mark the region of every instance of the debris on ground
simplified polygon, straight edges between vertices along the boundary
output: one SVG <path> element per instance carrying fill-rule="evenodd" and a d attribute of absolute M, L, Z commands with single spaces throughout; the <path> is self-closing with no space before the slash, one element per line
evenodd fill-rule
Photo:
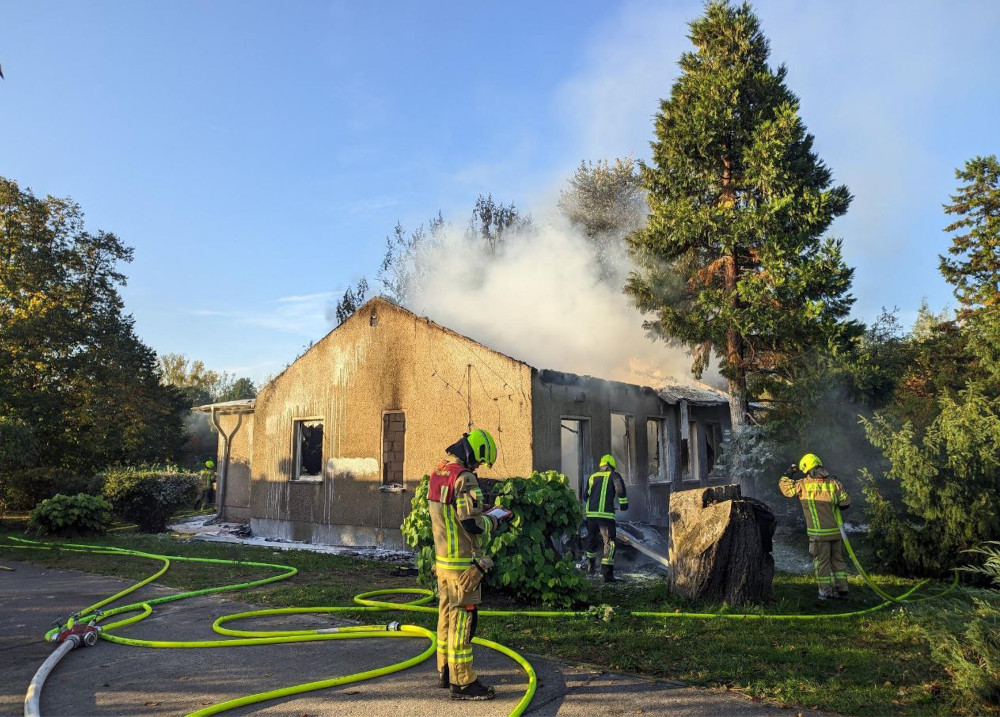
<path fill-rule="evenodd" d="M 244 523 L 220 522 L 213 516 L 197 516 L 167 526 L 173 532 L 190 539 L 211 542 L 233 543 L 284 550 L 302 550 L 319 553 L 339 555 L 407 565 L 413 565 L 414 557 L 411 551 L 375 547 L 343 546 L 302 542 L 253 535 L 250 526 Z"/>

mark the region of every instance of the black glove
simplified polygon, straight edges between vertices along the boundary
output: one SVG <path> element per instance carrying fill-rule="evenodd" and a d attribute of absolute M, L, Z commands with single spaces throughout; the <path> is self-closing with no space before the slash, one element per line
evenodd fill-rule
<path fill-rule="evenodd" d="M 798 470 L 798 465 L 792 464 L 785 472 L 782 476 L 789 478 L 793 478 Z"/>

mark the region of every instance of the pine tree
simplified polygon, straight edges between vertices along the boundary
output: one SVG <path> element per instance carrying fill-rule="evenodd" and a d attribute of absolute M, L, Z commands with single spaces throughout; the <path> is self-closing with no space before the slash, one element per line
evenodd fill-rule
<path fill-rule="evenodd" d="M 983 371 L 995 379 L 1000 379 L 1000 162 L 994 154 L 986 157 L 977 157 L 967 162 L 964 169 L 956 171 L 956 178 L 965 183 L 951 199 L 952 203 L 944 207 L 947 214 L 956 215 L 960 218 L 945 228 L 945 232 L 963 232 L 954 236 L 948 251 L 953 258 L 940 257 L 940 269 L 946 280 L 954 286 L 954 293 L 960 304 L 958 316 L 965 326 L 970 349 L 979 360 Z"/>
<path fill-rule="evenodd" d="M 690 37 L 696 49 L 681 56 L 681 73 L 656 118 L 651 163 L 641 168 L 650 206 L 649 225 L 628 238 L 636 267 L 625 288 L 641 311 L 656 317 L 644 325 L 655 335 L 693 349 L 695 376 L 700 376 L 714 352 L 729 383 L 733 427 L 744 423 L 749 399 L 763 394 L 771 381 L 787 382 L 795 361 L 859 334 L 859 325 L 845 320 L 854 299 L 849 294 L 853 271 L 843 263 L 840 240 L 821 238 L 835 218 L 846 213 L 852 197 L 845 186 L 832 186 L 832 174 L 812 150 L 813 140 L 800 119 L 797 97 L 785 85 L 786 68 L 768 66 L 769 45 L 750 6 L 710 1 L 703 16 L 690 24 Z"/>

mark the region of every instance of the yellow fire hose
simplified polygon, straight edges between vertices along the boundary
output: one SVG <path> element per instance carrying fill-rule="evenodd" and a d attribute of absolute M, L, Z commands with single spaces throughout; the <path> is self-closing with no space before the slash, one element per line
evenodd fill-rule
<path fill-rule="evenodd" d="M 437 609 L 428 605 L 435 598 L 432 591 L 418 588 L 377 590 L 356 595 L 353 606 L 278 608 L 243 612 L 222 616 L 213 623 L 213 631 L 234 639 L 193 641 L 167 641 L 127 638 L 111 632 L 139 622 L 152 614 L 154 605 L 201 595 L 244 589 L 286 579 L 298 573 L 295 567 L 268 563 L 162 555 L 105 546 L 70 543 L 44 543 L 11 537 L 19 544 L 3 546 L 9 548 L 50 550 L 55 549 L 99 554 L 124 555 L 162 561 L 162 566 L 147 578 L 78 612 L 63 625 L 47 632 L 44 639 L 53 641 L 82 625 L 99 634 L 100 638 L 125 645 L 156 648 L 212 648 L 360 638 L 423 638 L 429 641 L 427 648 L 418 655 L 388 666 L 345 676 L 284 687 L 210 705 L 190 714 L 198 717 L 217 714 L 234 708 L 312 691 L 366 680 L 400 671 L 419 664 L 435 654 L 437 647 L 436 634 L 419 626 L 394 623 L 308 630 L 257 631 L 237 630 L 223 625 L 237 620 L 294 614 L 326 614 L 342 612 L 368 612 L 401 611 L 436 613 Z M 172 561 L 249 566 L 278 570 L 278 574 L 252 581 L 185 592 L 102 610 L 106 606 L 121 599 L 161 576 L 170 568 Z M 865 582 L 886 600 L 882 603 L 862 610 L 832 614 L 779 615 L 726 613 L 632 612 L 631 616 L 639 618 L 670 619 L 818 620 L 858 616 L 906 601 L 930 581 L 924 580 L 898 597 L 889 596 L 872 584 L 843 533 L 850 556 Z M 473 643 L 499 652 L 511 658 L 525 670 L 529 681 L 526 692 L 511 713 L 511 717 L 521 715 L 529 704 L 537 688 L 537 678 L 531 665 L 518 653 L 503 645 L 481 638 L 473 638 Z M 514 611 L 480 610 L 481 616 L 509 616 L 579 618 L 590 616 L 586 611 Z M 40 669 L 25 698 L 25 717 L 40 715 L 41 688 L 47 673 Z M 409 602 L 399 603 L 373 599 L 390 595 L 419 595 Z M 942 592 L 916 599 L 939 597 L 958 586 L 957 570 L 952 584 Z M 109 618 L 128 613 L 138 614 L 104 625 Z M 50 671 L 58 660 L 50 658 L 43 667 Z"/>

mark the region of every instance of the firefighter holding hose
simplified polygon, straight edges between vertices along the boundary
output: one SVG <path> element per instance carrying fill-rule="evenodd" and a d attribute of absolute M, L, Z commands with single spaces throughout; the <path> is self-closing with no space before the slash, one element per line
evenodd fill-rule
<path fill-rule="evenodd" d="M 844 547 L 837 518 L 838 512 L 847 509 L 851 503 L 850 496 L 839 481 L 826 470 L 819 456 L 810 453 L 803 456 L 798 465 L 791 465 L 779 481 L 779 489 L 786 498 L 798 497 L 804 513 L 809 541 L 809 549 L 813 559 L 819 599 L 824 600 L 831 598 L 846 599 L 848 595 L 848 587 Z M 803 478 L 795 480 L 797 472 L 804 474 Z"/>
<path fill-rule="evenodd" d="M 497 457 L 497 446 L 492 436 L 483 429 L 474 429 L 445 450 L 455 460 L 445 459 L 429 477 L 428 503 L 436 552 L 435 570 L 439 596 L 437 661 L 440 688 L 450 688 L 450 698 L 461 700 L 487 700 L 495 698 L 494 688 L 480 682 L 473 667 L 472 641 L 477 627 L 477 607 L 481 600 L 480 582 L 494 563 L 482 554 L 490 536 L 501 520 L 511 516 L 510 511 L 499 508 L 483 513 L 484 498 L 474 471 L 482 464 L 492 467 Z"/>

